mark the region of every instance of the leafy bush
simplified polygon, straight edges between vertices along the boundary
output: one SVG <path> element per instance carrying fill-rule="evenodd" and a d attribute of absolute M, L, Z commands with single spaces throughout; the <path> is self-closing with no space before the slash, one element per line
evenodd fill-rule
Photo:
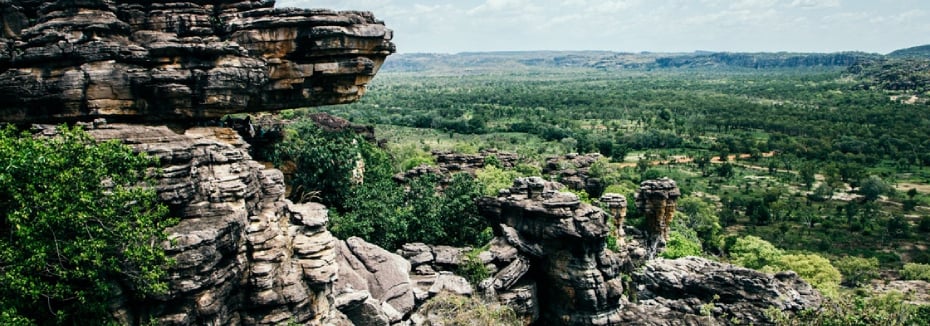
<path fill-rule="evenodd" d="M 687 196 L 680 199 L 677 206 L 681 216 L 676 217 L 675 222 L 695 231 L 698 237 L 705 247 L 719 249 L 719 239 L 722 228 L 720 221 L 713 204 L 696 197 Z"/>
<path fill-rule="evenodd" d="M 926 233 L 930 233 L 930 216 L 923 216 L 920 220 L 919 224 L 918 225 L 918 230 L 921 232 Z"/>
<path fill-rule="evenodd" d="M 175 221 L 167 218 L 168 209 L 160 204 L 153 188 L 141 186 L 152 181 L 146 177 L 147 168 L 154 166 L 156 162 L 115 141 L 98 143 L 81 130 L 59 127 L 60 135 L 53 138 L 35 138 L 29 134 L 18 135 L 11 127 L 0 131 L 0 232 L 0 308 L 0 324 L 103 324 L 108 320 L 108 301 L 116 289 L 121 286 L 141 296 L 166 291 L 168 286 L 162 279 L 169 260 L 160 244 L 167 239 L 163 229 Z"/>
<path fill-rule="evenodd" d="M 482 195 L 496 197 L 501 189 L 505 189 L 511 187 L 515 178 L 521 177 L 518 172 L 505 170 L 492 166 L 488 166 L 475 172 L 478 181 L 482 186 Z"/>
<path fill-rule="evenodd" d="M 909 263 L 904 265 L 901 271 L 901 275 L 904 279 L 909 280 L 919 280 L 926 281 L 930 282 L 930 265 L 927 264 Z"/>
<path fill-rule="evenodd" d="M 827 259 L 815 254 L 788 254 L 780 257 L 778 261 L 774 264 L 777 269 L 795 271 L 803 279 L 827 296 L 836 296 L 841 279 L 841 273 Z"/>
<path fill-rule="evenodd" d="M 827 298 L 826 302 L 817 310 L 805 310 L 795 316 L 773 307 L 766 311 L 766 315 L 777 325 L 810 325 L 851 326 L 891 325 L 895 326 L 916 325 L 930 325 L 930 306 L 922 305 L 914 305 L 907 302 L 907 297 L 897 291 L 885 294 L 870 296 L 855 296 L 851 294 L 842 294 L 834 298 Z"/>
<path fill-rule="evenodd" d="M 870 258 L 866 258 L 851 256 L 847 256 L 833 262 L 834 266 L 840 271 L 843 276 L 843 284 L 855 287 L 867 284 L 871 280 L 879 277 L 879 263 L 878 259 L 874 257 Z"/>
<path fill-rule="evenodd" d="M 318 194 L 322 203 L 330 207 L 343 208 L 342 204 L 348 198 L 352 185 L 363 182 L 352 172 L 356 171 L 362 158 L 362 147 L 367 143 L 358 136 L 348 131 L 333 133 L 323 131 L 310 120 L 303 120 L 291 125 L 283 141 L 275 144 L 271 156 L 272 162 L 279 168 L 292 164 L 296 166 L 290 179 L 292 200 L 301 202 L 306 201 L 313 195 Z"/>
<path fill-rule="evenodd" d="M 474 249 L 468 253 L 465 254 L 464 261 L 457 269 L 455 274 L 465 277 L 473 286 L 477 286 L 480 282 L 491 276 L 490 272 L 477 256 L 483 251 L 488 249 L 489 246 L 487 246 Z"/>
<path fill-rule="evenodd" d="M 665 251 L 661 253 L 661 257 L 669 259 L 675 259 L 690 256 L 700 256 L 702 252 L 700 242 L 696 239 L 696 235 L 692 234 L 692 238 L 687 236 L 678 231 L 671 231 L 669 235 L 669 240 Z"/>
<path fill-rule="evenodd" d="M 783 252 L 767 241 L 755 236 L 746 236 L 736 239 L 734 244 L 729 249 L 731 260 L 734 264 L 754 269 L 760 269 L 766 266 L 772 265 L 778 262 Z"/>

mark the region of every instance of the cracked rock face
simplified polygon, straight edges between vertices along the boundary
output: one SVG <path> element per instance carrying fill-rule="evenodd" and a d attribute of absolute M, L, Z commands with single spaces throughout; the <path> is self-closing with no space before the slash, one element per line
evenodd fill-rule
<path fill-rule="evenodd" d="M 179 122 L 220 117 L 233 113 L 269 111 L 289 108 L 347 103 L 359 99 L 387 56 L 395 51 L 391 31 L 368 12 L 292 9 L 276 9 L 272 0 L 168 1 L 103 0 L 60 1 L 0 0 L 0 96 L 6 100 L 0 111 L 5 121 L 21 123 L 66 122 L 104 117 L 111 121 Z"/>
<path fill-rule="evenodd" d="M 535 177 L 517 179 L 509 190 L 505 190 L 496 198 L 486 198 L 479 203 L 481 213 L 492 222 L 501 244 L 516 248 L 520 255 L 495 275 L 493 279 L 483 282 L 485 287 L 511 292 L 505 296 L 520 302 L 520 292 L 531 293 L 535 289 L 540 322 L 545 324 L 592 325 L 616 324 L 620 319 L 622 284 L 619 256 L 607 250 L 605 240 L 609 233 L 608 216 L 604 211 L 580 201 L 574 194 L 558 192 L 563 185 Z M 535 284 L 522 283 L 517 280 L 529 276 L 535 278 Z"/>
<path fill-rule="evenodd" d="M 168 271 L 169 291 L 163 295 L 137 301 L 128 291 L 114 307 L 120 324 L 131 324 L 140 320 L 153 320 L 162 325 L 273 325 L 290 322 L 305 324 L 337 324 L 342 316 L 333 307 L 332 285 L 337 276 L 336 240 L 325 227 L 328 220 L 326 208 L 317 204 L 294 204 L 284 198 L 283 173 L 274 169 L 268 169 L 248 156 L 246 143 L 231 129 L 214 127 L 189 129 L 180 135 L 165 127 L 100 123 L 89 127 L 88 132 L 98 140 L 117 139 L 160 160 L 162 173 L 157 181 L 156 188 L 161 201 L 169 205 L 173 215 L 180 218 L 179 224 L 166 230 L 171 241 L 165 245 L 169 254 L 176 262 Z"/>
<path fill-rule="evenodd" d="M 633 274 L 633 281 L 639 285 L 638 298 L 640 302 L 625 309 L 623 318 L 625 323 L 640 323 L 644 325 L 666 325 L 666 320 L 677 320 L 683 325 L 725 324 L 729 321 L 735 320 L 742 324 L 768 324 L 772 322 L 763 312 L 770 308 L 793 313 L 820 306 L 823 299 L 820 294 L 793 272 L 782 272 L 772 275 L 753 270 L 694 257 L 687 257 L 675 260 L 656 259 L 647 263 L 643 270 Z"/>

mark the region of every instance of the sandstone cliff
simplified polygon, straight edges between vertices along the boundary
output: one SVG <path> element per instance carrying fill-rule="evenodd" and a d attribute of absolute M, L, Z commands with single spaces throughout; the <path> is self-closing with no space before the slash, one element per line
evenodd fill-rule
<path fill-rule="evenodd" d="M 272 0 L 180 1 L 91 0 L 45 2 L 29 0 L 0 0 L 0 97 L 4 100 L 0 113 L 4 120 L 17 123 L 86 121 L 105 116 L 109 121 L 188 122 L 192 120 L 217 118 L 230 113 L 267 111 L 308 106 L 347 103 L 358 99 L 387 56 L 393 52 L 392 32 L 368 12 L 337 12 L 326 10 L 276 9 Z"/>

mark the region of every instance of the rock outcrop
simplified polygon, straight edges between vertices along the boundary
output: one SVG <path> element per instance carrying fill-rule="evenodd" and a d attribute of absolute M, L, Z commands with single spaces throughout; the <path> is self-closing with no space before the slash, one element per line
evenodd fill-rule
<path fill-rule="evenodd" d="M 591 167 L 604 156 L 596 153 L 582 155 L 576 154 L 570 154 L 559 157 L 551 157 L 547 159 L 542 171 L 544 175 L 548 175 L 571 189 L 578 190 L 584 190 L 593 198 L 600 197 L 606 186 L 601 179 L 591 175 Z"/>
<path fill-rule="evenodd" d="M 822 300 L 819 294 L 793 272 L 770 275 L 756 271 L 694 257 L 672 260 L 648 258 L 647 252 L 651 242 L 662 241 L 661 232 L 642 231 L 621 224 L 614 227 L 626 231 L 627 242 L 618 241 L 619 252 L 606 249 L 606 238 L 610 234 L 609 215 L 601 209 L 581 202 L 574 194 L 558 192 L 564 185 L 539 178 L 521 178 L 495 198 L 486 197 L 479 201 L 479 210 L 491 222 L 496 236 L 484 251 L 414 243 L 404 245 L 397 252 L 411 263 L 413 283 L 417 284 L 417 303 L 440 291 L 426 291 L 451 273 L 475 263 L 483 265 L 492 276 L 478 283 L 477 295 L 511 307 L 527 324 L 563 325 L 727 325 L 732 323 L 767 324 L 772 322 L 765 315 L 766 310 L 772 308 L 791 313 L 818 307 Z M 673 213 L 678 191 L 673 180 L 664 179 L 643 182 L 641 192 L 647 200 L 642 207 L 652 207 L 645 216 L 659 219 Z M 599 201 L 611 211 L 617 222 L 625 216 L 626 198 L 617 194 L 606 194 Z M 474 295 L 466 287 L 444 286 L 459 295 Z"/>
<path fill-rule="evenodd" d="M 0 37 L 0 97 L 5 98 L 0 114 L 5 121 L 18 123 L 88 121 L 101 117 L 114 121 L 179 122 L 188 123 L 192 120 L 218 118 L 231 113 L 269 111 L 289 108 L 352 102 L 358 99 L 387 56 L 393 52 L 392 32 L 367 12 L 292 9 L 275 9 L 273 0 L 178 1 L 95 0 L 53 1 L 9 0 L 0 2 L 0 21 L 4 30 Z"/>
<path fill-rule="evenodd" d="M 771 322 L 763 313 L 770 308 L 785 312 L 794 313 L 820 305 L 823 298 L 794 272 L 782 272 L 772 275 L 753 270 L 693 257 L 674 260 L 657 259 L 649 262 L 642 271 L 633 274 L 633 283 L 637 285 L 637 307 L 628 307 L 623 314 L 624 322 L 645 325 L 667 325 L 669 320 L 680 320 L 682 324 L 702 325 L 715 324 L 725 324 L 735 321 L 739 324 L 766 324 Z M 654 319 L 644 318 L 643 311 Z"/>
<path fill-rule="evenodd" d="M 162 165 L 156 188 L 160 200 L 168 205 L 172 215 L 180 218 L 179 224 L 166 230 L 171 240 L 163 245 L 176 263 L 168 269 L 168 292 L 159 296 L 138 300 L 128 289 L 116 305 L 116 316 L 122 325 L 151 320 L 163 325 L 218 324 L 271 325 L 292 322 L 311 324 L 338 324 L 344 317 L 334 309 L 332 286 L 337 276 L 336 240 L 327 230 L 327 210 L 319 204 L 295 204 L 285 199 L 282 173 L 251 160 L 247 152 L 248 145 L 232 129 L 215 127 L 192 128 L 180 135 L 165 127 L 111 124 L 99 120 L 86 126 L 90 135 L 99 140 L 119 140 L 139 151 L 158 158 Z M 54 127 L 45 127 L 44 134 L 54 133 Z"/>
<path fill-rule="evenodd" d="M 540 323 L 550 325 L 563 324 L 576 325 L 602 325 L 615 324 L 620 321 L 621 298 L 623 293 L 619 256 L 605 248 L 610 228 L 607 223 L 608 215 L 602 210 L 581 202 L 575 194 L 558 192 L 564 185 L 535 177 L 517 179 L 512 187 L 496 198 L 487 198 L 480 203 L 479 210 L 493 224 L 498 248 L 492 249 L 492 257 L 503 263 L 510 260 L 495 276 L 481 283 L 488 292 L 503 292 L 515 301 L 535 291 Z M 510 257 L 495 257 L 494 250 Z"/>
<path fill-rule="evenodd" d="M 648 258 L 654 258 L 657 254 L 663 250 L 666 243 L 669 239 L 669 232 L 674 215 L 677 209 L 677 201 L 681 193 L 675 181 L 667 178 L 663 178 L 656 180 L 647 180 L 642 182 L 640 188 L 635 197 L 637 207 L 641 215 L 644 217 L 646 226 L 645 233 L 645 240 L 648 252 Z"/>
<path fill-rule="evenodd" d="M 337 306 L 355 325 L 388 325 L 399 322 L 414 309 L 416 303 L 410 275 L 411 264 L 402 257 L 355 237 L 343 241 L 339 241 L 337 247 L 337 260 L 339 267 L 339 276 L 334 286 Z"/>

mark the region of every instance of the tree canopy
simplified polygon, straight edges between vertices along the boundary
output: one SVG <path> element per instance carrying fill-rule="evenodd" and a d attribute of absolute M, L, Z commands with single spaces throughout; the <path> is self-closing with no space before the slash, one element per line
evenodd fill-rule
<path fill-rule="evenodd" d="M 0 324 L 104 324 L 107 320 L 107 301 L 118 288 L 141 295 L 166 291 L 167 285 L 162 279 L 169 261 L 161 245 L 166 238 L 164 229 L 174 221 L 166 218 L 168 208 L 158 203 L 154 189 L 148 186 L 147 169 L 156 162 L 115 141 L 98 143 L 80 129 L 59 127 L 59 135 L 51 138 L 37 137 L 27 133 L 17 133 L 11 126 L 0 131 Z"/>

